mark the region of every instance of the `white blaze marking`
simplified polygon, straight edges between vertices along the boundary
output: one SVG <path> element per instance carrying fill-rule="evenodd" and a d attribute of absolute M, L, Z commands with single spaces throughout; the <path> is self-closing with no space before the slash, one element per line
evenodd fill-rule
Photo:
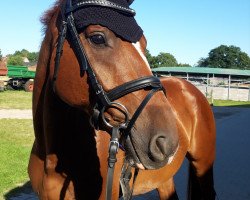
<path fill-rule="evenodd" d="M 141 48 L 140 42 L 139 41 L 136 43 L 132 43 L 135 48 L 140 55 L 141 57 L 144 61 L 146 65 L 150 68 L 150 66 L 145 55 L 144 54 Z"/>

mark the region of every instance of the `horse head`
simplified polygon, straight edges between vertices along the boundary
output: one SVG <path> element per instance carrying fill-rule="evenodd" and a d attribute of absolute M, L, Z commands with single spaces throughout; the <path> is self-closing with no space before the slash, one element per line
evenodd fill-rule
<path fill-rule="evenodd" d="M 56 24 L 58 31 L 53 32 L 56 45 L 52 53 L 52 60 L 50 64 L 51 80 L 53 84 L 55 93 L 65 102 L 70 105 L 80 109 L 88 115 L 93 124 L 110 133 L 113 126 L 121 129 L 119 136 L 119 141 L 124 147 L 126 154 L 126 158 L 131 165 L 147 169 L 156 169 L 165 165 L 170 162 L 178 146 L 178 135 L 173 112 L 161 85 L 159 79 L 153 76 L 145 56 L 146 40 L 141 29 L 136 22 L 134 18 L 135 12 L 128 6 L 134 1 L 130 0 L 99 0 L 95 1 L 87 0 L 81 0 L 77 1 L 65 0 L 64 5 L 58 13 Z"/>

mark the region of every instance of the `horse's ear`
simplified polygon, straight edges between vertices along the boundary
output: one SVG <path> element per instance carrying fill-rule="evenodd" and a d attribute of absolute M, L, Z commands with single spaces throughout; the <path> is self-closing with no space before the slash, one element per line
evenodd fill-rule
<path fill-rule="evenodd" d="M 127 0 L 128 4 L 131 5 L 132 4 L 134 0 Z"/>

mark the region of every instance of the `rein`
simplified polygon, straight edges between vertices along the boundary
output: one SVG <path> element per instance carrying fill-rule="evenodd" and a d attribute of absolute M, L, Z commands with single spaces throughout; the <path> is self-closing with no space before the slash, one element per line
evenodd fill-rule
<path fill-rule="evenodd" d="M 73 6 L 72 4 L 72 0 L 66 0 L 66 3 L 61 10 L 62 18 L 62 24 L 58 39 L 55 61 L 55 65 L 53 79 L 53 87 L 55 92 L 55 86 L 60 64 L 60 60 L 62 53 L 63 45 L 66 38 L 68 36 L 79 61 L 81 77 L 86 71 L 88 76 L 91 86 L 95 93 L 96 103 L 93 109 L 93 114 L 91 117 L 91 123 L 98 131 L 100 122 L 101 119 L 107 127 L 111 128 L 111 137 L 109 145 L 108 170 L 108 174 L 106 192 L 106 200 L 111 200 L 112 196 L 113 175 L 116 161 L 116 155 L 120 146 L 119 141 L 121 135 L 125 138 L 129 136 L 130 137 L 132 127 L 133 127 L 137 119 L 146 105 L 155 93 L 160 90 L 164 91 L 160 81 L 157 77 L 153 76 L 144 77 L 128 82 L 117 87 L 108 92 L 104 91 L 95 74 L 89 62 L 83 46 L 80 40 L 74 21 L 73 12 L 84 7 L 95 6 L 107 7 L 131 16 L 135 16 L 135 11 L 105 0 L 97 0 L 82 2 L 80 2 Z M 126 107 L 120 103 L 114 101 L 128 94 L 142 89 L 146 89 L 150 90 L 133 115 L 131 119 L 129 119 L 129 115 Z M 129 184 L 131 173 L 131 166 L 125 161 L 122 171 L 122 176 L 120 180 L 121 185 L 124 196 L 124 200 L 128 200 L 131 199 L 133 191 L 133 185 L 131 190 Z M 113 126 L 107 122 L 104 116 L 104 112 L 109 108 L 113 108 L 118 110 L 125 115 L 125 122 L 115 126 Z M 134 175 L 134 183 L 139 169 L 136 169 Z"/>

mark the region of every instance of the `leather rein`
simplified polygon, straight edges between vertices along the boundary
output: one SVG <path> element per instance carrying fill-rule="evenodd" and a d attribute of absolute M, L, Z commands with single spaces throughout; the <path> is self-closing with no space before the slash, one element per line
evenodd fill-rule
<path fill-rule="evenodd" d="M 106 0 L 93 0 L 80 2 L 72 6 L 72 0 L 67 0 L 61 9 L 62 18 L 61 29 L 59 33 L 55 61 L 55 65 L 53 79 L 54 92 L 60 64 L 60 59 L 62 55 L 64 42 L 67 37 L 73 47 L 79 62 L 81 77 L 86 71 L 91 87 L 95 93 L 96 103 L 93 109 L 93 114 L 91 117 L 91 123 L 98 131 L 101 121 L 112 130 L 110 133 L 111 137 L 109 145 L 108 170 L 106 193 L 106 200 L 111 200 L 112 198 L 113 175 L 116 161 L 117 161 L 116 156 L 118 150 L 121 146 L 119 142 L 121 134 L 123 138 L 130 137 L 131 130 L 140 114 L 153 95 L 158 91 L 164 90 L 159 79 L 154 76 L 150 76 L 144 77 L 128 82 L 117 87 L 108 92 L 104 91 L 95 74 L 89 62 L 83 46 L 75 26 L 73 12 L 84 7 L 95 6 L 107 7 L 134 17 L 136 11 L 121 6 Z M 142 89 L 146 89 L 150 90 L 133 115 L 131 119 L 129 119 L 127 108 L 122 104 L 114 101 L 128 94 Z M 133 188 L 130 190 L 129 183 L 131 176 L 131 166 L 125 161 L 123 166 L 122 173 L 120 180 L 121 186 L 123 192 L 124 200 L 128 200 L 132 198 Z M 104 112 L 109 108 L 113 108 L 118 110 L 125 115 L 125 122 L 115 126 L 113 126 L 107 122 L 104 116 Z M 134 175 L 134 182 L 138 171 L 136 168 Z"/>

